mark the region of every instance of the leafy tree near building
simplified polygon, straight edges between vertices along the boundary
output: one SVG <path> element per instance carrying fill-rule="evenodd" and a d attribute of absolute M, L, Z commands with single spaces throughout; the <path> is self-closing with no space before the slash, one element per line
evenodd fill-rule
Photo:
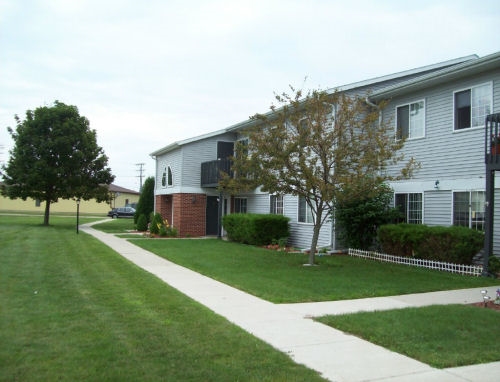
<path fill-rule="evenodd" d="M 313 90 L 304 95 L 302 91 L 291 87 L 292 93 L 275 94 L 277 105 L 272 105 L 266 115 L 256 114 L 253 118 L 255 125 L 245 132 L 248 136 L 248 143 L 237 145 L 232 169 L 235 177 L 224 176 L 220 183 L 220 188 L 233 193 L 261 186 L 263 191 L 271 193 L 296 195 L 306 211 L 313 226 L 313 232 L 309 254 L 309 265 L 314 264 L 315 252 L 321 227 L 332 214 L 335 199 L 345 202 L 349 199 L 355 199 L 371 190 L 374 186 L 391 179 L 409 177 L 416 165 L 413 159 L 408 160 L 398 177 L 389 177 L 384 170 L 388 164 L 401 162 L 404 158 L 399 152 L 405 140 L 394 140 L 393 126 L 382 122 L 379 117 L 382 108 L 369 105 L 363 98 L 349 96 L 341 92 L 330 93 L 322 90 Z"/>
<path fill-rule="evenodd" d="M 373 184 L 370 190 L 366 191 L 363 195 L 359 195 L 359 199 L 351 198 L 342 198 L 335 203 L 335 218 L 337 225 L 341 227 L 340 236 L 343 243 L 348 247 L 366 250 L 373 249 L 376 239 L 378 228 L 382 225 L 394 222 L 400 217 L 401 213 L 397 208 L 391 207 L 391 201 L 393 197 L 393 190 L 384 183 L 377 185 Z M 344 194 L 350 195 L 350 189 L 344 188 Z"/>
<path fill-rule="evenodd" d="M 154 209 L 154 197 L 155 177 L 148 177 L 144 182 L 134 216 L 134 223 L 137 224 L 139 216 L 144 213 L 149 223 L 151 219 L 150 216 Z"/>
<path fill-rule="evenodd" d="M 53 106 L 45 106 L 27 111 L 24 121 L 15 115 L 17 126 L 15 131 L 8 126 L 8 131 L 14 141 L 14 147 L 10 152 L 10 157 L 6 165 L 2 166 L 3 183 L 2 194 L 13 199 L 20 198 L 24 200 L 31 198 L 45 202 L 44 225 L 49 225 L 50 205 L 61 199 L 75 199 L 108 201 L 108 186 L 114 179 L 108 164 L 108 159 L 103 150 L 97 143 L 95 130 L 91 130 L 88 119 L 80 115 L 77 107 L 56 101 Z"/>

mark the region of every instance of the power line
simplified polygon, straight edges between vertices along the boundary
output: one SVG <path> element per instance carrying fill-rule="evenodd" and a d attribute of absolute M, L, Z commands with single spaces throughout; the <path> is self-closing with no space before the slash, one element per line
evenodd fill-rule
<path fill-rule="evenodd" d="M 139 191 L 142 191 L 143 179 L 144 169 L 145 163 L 138 163 L 135 165 L 139 167 L 138 171 L 140 175 L 136 176 L 140 178 L 140 187 Z"/>

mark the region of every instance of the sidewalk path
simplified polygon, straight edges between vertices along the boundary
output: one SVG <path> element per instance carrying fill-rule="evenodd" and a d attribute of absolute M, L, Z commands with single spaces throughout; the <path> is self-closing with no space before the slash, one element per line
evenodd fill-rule
<path fill-rule="evenodd" d="M 440 382 L 463 381 L 500 382 L 500 362 L 448 369 L 435 369 L 423 363 L 314 321 L 309 317 L 327 314 L 338 314 L 368 309 L 374 310 L 399 308 L 437 304 L 477 302 L 481 300 L 480 289 L 453 291 L 346 301 L 297 304 L 275 304 L 248 294 L 173 263 L 136 246 L 124 239 L 91 228 L 92 223 L 80 226 L 81 230 L 95 237 L 135 264 L 151 273 L 186 295 L 288 355 L 298 363 L 303 364 L 321 373 L 324 378 L 333 381 L 433 381 Z M 488 287 L 493 290 L 499 287 Z"/>

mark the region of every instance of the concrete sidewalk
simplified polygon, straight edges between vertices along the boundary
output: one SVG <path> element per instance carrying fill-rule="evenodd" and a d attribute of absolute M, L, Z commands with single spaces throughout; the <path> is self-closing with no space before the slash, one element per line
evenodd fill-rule
<path fill-rule="evenodd" d="M 316 322 L 310 317 L 328 314 L 338 314 L 354 312 L 362 310 L 378 310 L 438 304 L 481 302 L 480 288 L 476 289 L 343 301 L 297 304 L 275 304 L 258 298 L 173 263 L 136 246 L 126 240 L 94 229 L 88 224 L 80 226 L 81 230 L 95 237 L 135 264 L 151 273 L 186 295 L 288 355 L 298 363 L 303 364 L 321 373 L 324 378 L 335 381 L 500 381 L 500 362 L 448 369 L 435 369 L 423 363 Z M 488 287 L 492 292 L 499 287 Z"/>

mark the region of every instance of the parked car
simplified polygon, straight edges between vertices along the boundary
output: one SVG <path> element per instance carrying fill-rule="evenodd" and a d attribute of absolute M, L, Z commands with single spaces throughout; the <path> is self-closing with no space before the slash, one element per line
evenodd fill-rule
<path fill-rule="evenodd" d="M 132 218 L 134 215 L 136 210 L 134 208 L 130 207 L 123 207 L 119 208 L 114 208 L 110 211 L 108 212 L 107 216 L 114 218 L 122 218 L 120 217 L 128 218 Z"/>

